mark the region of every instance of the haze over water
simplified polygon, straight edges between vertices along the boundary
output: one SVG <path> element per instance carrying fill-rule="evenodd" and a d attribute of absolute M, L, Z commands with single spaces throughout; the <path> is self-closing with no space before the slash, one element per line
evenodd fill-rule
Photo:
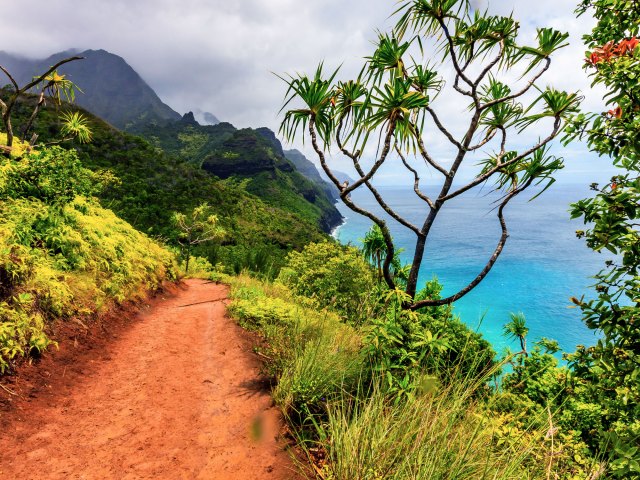
<path fill-rule="evenodd" d="M 597 338 L 582 322 L 579 308 L 571 308 L 569 297 L 592 296 L 593 275 L 599 271 L 611 254 L 594 252 L 586 247 L 584 240 L 576 238 L 575 231 L 584 228 L 581 219 L 569 220 L 569 204 L 592 194 L 585 185 L 561 185 L 559 181 L 537 199 L 528 202 L 535 193 L 528 191 L 513 200 L 505 210 L 510 236 L 500 257 L 487 277 L 472 291 L 456 303 L 454 312 L 468 325 L 477 329 L 500 351 L 509 346 L 515 348 L 515 344 L 502 335 L 503 325 L 508 322 L 510 312 L 524 312 L 530 330 L 529 343 L 545 337 L 557 340 L 564 351 L 572 352 L 577 344 L 592 345 Z M 467 285 L 482 269 L 493 252 L 500 237 L 500 228 L 493 202 L 499 197 L 485 189 L 477 188 L 446 204 L 435 223 L 428 242 L 420 277 L 419 287 L 436 275 L 444 287 L 443 295 L 450 295 Z M 427 212 L 426 205 L 409 188 L 381 187 L 380 191 L 392 207 L 416 225 L 422 225 Z M 359 246 L 371 224 L 370 220 L 353 212 L 341 203 L 337 206 L 347 220 L 334 234 L 339 241 Z M 415 234 L 390 219 L 395 245 L 406 250 L 401 254 L 403 262 L 411 262 L 415 243 Z M 382 211 L 369 192 L 359 189 L 351 195 L 356 203 L 381 215 Z"/>

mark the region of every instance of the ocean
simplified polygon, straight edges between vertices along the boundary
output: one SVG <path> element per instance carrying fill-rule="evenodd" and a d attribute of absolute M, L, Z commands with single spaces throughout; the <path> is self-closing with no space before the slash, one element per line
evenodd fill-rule
<path fill-rule="evenodd" d="M 503 336 L 503 325 L 509 321 L 509 312 L 523 312 L 527 319 L 529 344 L 543 337 L 557 340 L 564 352 L 573 352 L 577 344 L 593 345 L 598 337 L 582 323 L 580 310 L 571 306 L 570 297 L 592 296 L 593 275 L 599 271 L 611 254 L 594 252 L 586 247 L 584 240 L 576 238 L 575 231 L 585 228 L 581 219 L 570 220 L 569 204 L 583 198 L 590 197 L 592 192 L 584 185 L 563 185 L 558 182 L 536 199 L 529 201 L 536 192 L 526 191 L 512 201 L 504 211 L 510 235 L 502 254 L 487 277 L 473 290 L 454 304 L 454 311 L 466 324 L 480 332 L 501 353 L 506 347 L 517 348 L 516 343 Z M 419 287 L 435 276 L 444 285 L 443 295 L 450 295 L 467 285 L 482 269 L 494 250 L 501 234 L 494 202 L 498 197 L 487 189 L 478 187 L 447 203 L 435 223 L 430 236 L 420 274 Z M 426 206 L 410 188 L 380 187 L 379 191 L 388 201 L 389 205 L 415 224 L 421 225 L 427 213 Z M 335 230 L 334 235 L 341 243 L 359 246 L 371 223 L 369 219 L 353 212 L 340 202 L 337 206 L 345 218 L 345 222 Z M 412 259 L 416 235 L 385 215 L 389 220 L 396 247 L 403 248 L 402 260 L 407 263 Z M 352 199 L 359 205 L 382 215 L 382 211 L 368 191 L 360 189 L 352 193 Z"/>

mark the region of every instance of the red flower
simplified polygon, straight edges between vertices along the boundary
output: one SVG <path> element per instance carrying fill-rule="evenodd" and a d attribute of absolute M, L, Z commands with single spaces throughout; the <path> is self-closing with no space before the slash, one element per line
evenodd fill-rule
<path fill-rule="evenodd" d="M 608 115 L 613 118 L 614 117 L 620 119 L 622 116 L 622 110 L 620 106 L 615 107 L 617 108 L 608 111 L 607 114 Z"/>

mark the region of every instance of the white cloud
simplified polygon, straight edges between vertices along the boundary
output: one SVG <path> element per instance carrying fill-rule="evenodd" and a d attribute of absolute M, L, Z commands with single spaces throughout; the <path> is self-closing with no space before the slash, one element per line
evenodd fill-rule
<path fill-rule="evenodd" d="M 284 85 L 273 73 L 312 72 L 319 61 L 325 60 L 329 68 L 342 64 L 344 76 L 355 76 L 362 64 L 362 57 L 371 53 L 371 41 L 376 38 L 376 29 L 385 30 L 394 22 L 388 18 L 396 7 L 396 2 L 389 0 L 307 0 L 303 2 L 296 0 L 182 0 L 59 0 L 54 3 L 42 0 L 30 0 L 23 2 L 5 2 L 0 20 L 0 49 L 39 58 L 67 48 L 102 48 L 124 57 L 169 105 L 180 112 L 198 109 L 212 112 L 219 118 L 240 126 L 267 126 L 277 131 L 279 121 L 278 114 L 285 89 Z M 575 18 L 573 0 L 475 0 L 475 5 L 498 14 L 512 14 L 520 21 L 523 38 L 533 39 L 536 26 L 551 26 L 571 32 L 571 46 L 558 53 L 552 68 L 545 77 L 545 82 L 566 90 L 579 90 L 588 95 L 585 104 L 589 109 L 602 110 L 601 93 L 589 93 L 589 81 L 582 69 L 584 48 L 579 37 L 590 29 L 592 21 L 588 17 Z M 451 114 L 442 119 L 454 130 L 460 129 L 459 113 L 465 106 L 453 97 L 440 97 L 435 105 Z M 438 136 L 428 138 L 430 145 L 438 155 L 445 152 L 447 142 Z M 313 158 L 309 145 L 295 145 Z"/>

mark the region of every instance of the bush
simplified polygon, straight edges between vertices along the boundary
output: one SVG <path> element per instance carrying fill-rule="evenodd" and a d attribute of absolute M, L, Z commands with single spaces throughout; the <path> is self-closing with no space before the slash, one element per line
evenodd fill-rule
<path fill-rule="evenodd" d="M 51 148 L 32 154 L 18 162 L 6 158 L 0 162 L 0 286 L 0 373 L 9 369 L 14 358 L 43 350 L 51 343 L 46 334 L 47 324 L 54 319 L 89 314 L 101 311 L 110 305 L 142 297 L 150 289 L 158 288 L 164 280 L 176 279 L 177 271 L 173 255 L 90 198 L 80 195 L 97 189 L 93 175 L 80 166 L 74 153 L 58 148 Z"/>
<path fill-rule="evenodd" d="M 344 247 L 332 242 L 310 243 L 300 252 L 291 252 L 288 257 L 286 266 L 281 270 L 278 280 L 289 287 L 297 295 L 314 299 L 320 308 L 331 307 L 345 319 L 355 324 L 361 323 L 366 317 L 376 300 L 374 275 L 371 268 L 362 257 L 358 250 L 352 247 Z"/>
<path fill-rule="evenodd" d="M 56 204 L 63 205 L 74 199 L 77 195 L 89 196 L 95 193 L 100 189 L 96 174 L 82 167 L 75 151 L 63 149 L 59 147 L 52 147 L 42 149 L 30 154 L 24 159 L 20 161 L 4 162 L 0 175 L 0 196 L 7 198 L 26 198 L 37 199 L 47 204 Z"/>

